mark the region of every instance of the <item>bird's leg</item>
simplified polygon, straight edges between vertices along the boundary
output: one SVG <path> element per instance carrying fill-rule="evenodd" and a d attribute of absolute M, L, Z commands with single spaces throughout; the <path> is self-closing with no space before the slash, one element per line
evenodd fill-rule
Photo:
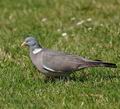
<path fill-rule="evenodd" d="M 65 81 L 69 81 L 70 80 L 70 76 L 66 75 L 68 76 L 60 76 L 59 79 Z"/>

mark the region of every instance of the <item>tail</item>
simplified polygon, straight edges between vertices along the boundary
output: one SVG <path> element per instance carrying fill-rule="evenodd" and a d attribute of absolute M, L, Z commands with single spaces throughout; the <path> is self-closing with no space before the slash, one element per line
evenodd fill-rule
<path fill-rule="evenodd" d="M 104 67 L 117 68 L 117 65 L 113 63 L 109 63 L 100 61 L 88 61 L 90 62 L 86 62 L 86 67 Z"/>

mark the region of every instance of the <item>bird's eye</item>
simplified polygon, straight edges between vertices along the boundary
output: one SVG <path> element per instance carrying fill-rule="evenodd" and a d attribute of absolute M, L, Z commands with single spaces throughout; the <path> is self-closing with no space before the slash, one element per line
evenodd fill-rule
<path fill-rule="evenodd" d="M 27 39 L 26 43 L 30 42 L 28 41 Z"/>

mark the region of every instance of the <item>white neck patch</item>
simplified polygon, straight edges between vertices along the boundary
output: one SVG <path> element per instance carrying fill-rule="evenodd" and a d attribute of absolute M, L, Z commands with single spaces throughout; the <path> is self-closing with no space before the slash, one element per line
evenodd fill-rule
<path fill-rule="evenodd" d="M 41 48 L 37 48 L 33 50 L 33 54 L 36 54 L 42 51 L 42 49 Z"/>

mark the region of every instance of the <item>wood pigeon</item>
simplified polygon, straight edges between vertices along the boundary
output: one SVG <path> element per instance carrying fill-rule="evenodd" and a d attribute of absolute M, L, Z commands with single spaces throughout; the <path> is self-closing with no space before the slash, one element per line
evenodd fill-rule
<path fill-rule="evenodd" d="M 32 61 L 32 62 L 40 72 L 41 72 L 47 77 L 57 77 L 66 76 L 75 71 L 77 71 L 83 68 L 92 67 L 106 67 L 117 68 L 116 64 L 104 62 L 99 60 L 94 61 L 92 60 L 86 59 L 82 57 L 74 55 L 67 54 L 62 52 L 55 51 L 44 48 L 42 48 L 42 47 L 34 37 L 29 36 L 29 37 L 26 38 L 24 42 L 23 42 L 21 46 L 23 46 L 25 45 L 29 47 L 30 57 Z"/>

